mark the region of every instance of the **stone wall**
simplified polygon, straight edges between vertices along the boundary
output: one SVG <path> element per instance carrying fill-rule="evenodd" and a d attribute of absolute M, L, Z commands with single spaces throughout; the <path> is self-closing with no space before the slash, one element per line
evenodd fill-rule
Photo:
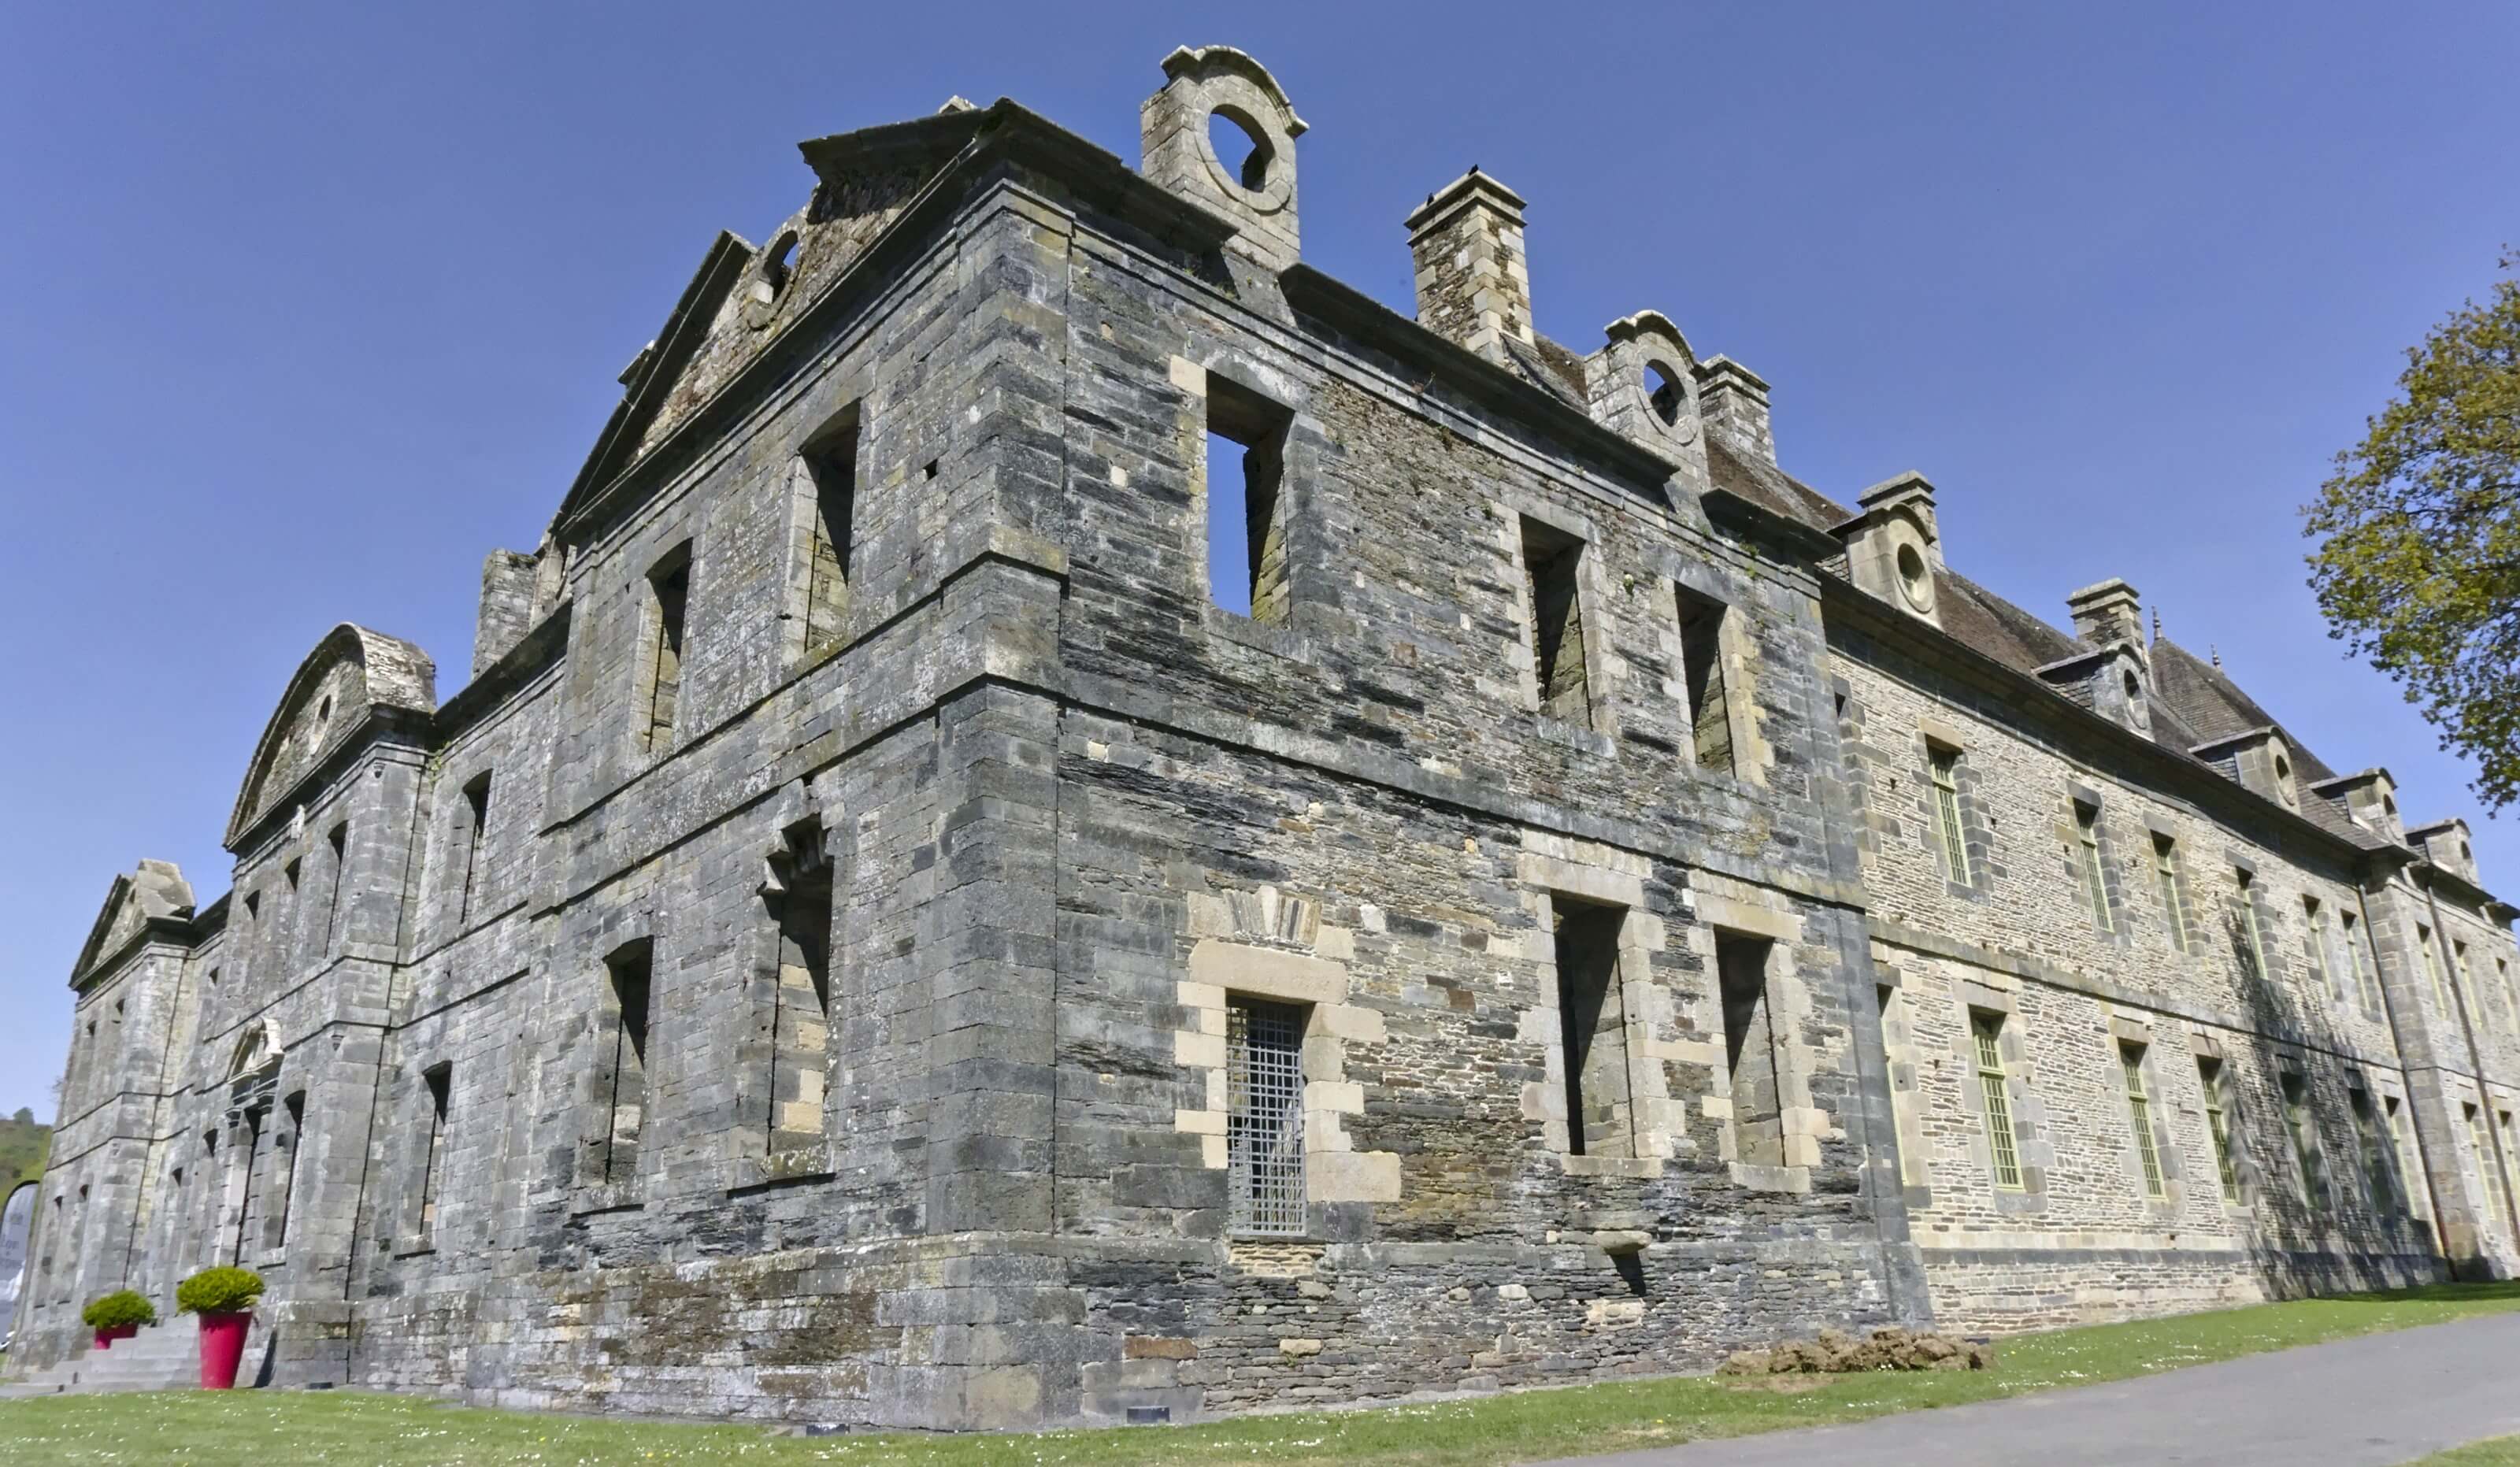
<path fill-rule="evenodd" d="M 1435 297 L 1511 286 L 1511 309 L 1425 312 L 1432 332 L 1343 292 L 1294 258 L 1298 121 L 1275 81 L 1226 48 L 1176 53 L 1142 176 L 1007 102 L 807 144 L 816 200 L 760 247 L 720 238 L 655 341 L 624 375 L 626 397 L 535 556 L 495 555 L 471 685 L 440 705 L 408 644 L 338 628 L 292 683 L 237 803 L 234 894 L 200 911 L 120 881 L 72 982 L 79 995 L 25 1333 L 37 1359 L 73 1348 L 77 1306 L 243 1261 L 268 1277 L 269 1375 L 574 1409 L 963 1428 L 1172 1417 L 1681 1370 L 1822 1323 L 2014 1328 L 2508 1269 L 2478 1146 L 2520 1079 L 2520 997 L 2496 998 L 2510 909 L 2425 862 L 2389 865 L 2236 789 L 2165 774 L 2034 680 L 1966 672 L 1953 639 L 1867 630 L 1814 527 L 1709 490 L 1699 379 L 1733 395 L 1756 383 L 1651 311 L 1614 322 L 1590 357 L 1531 333 L 1515 203 L 1509 249 L 1466 266 L 1431 243 L 1420 285 Z M 1210 582 L 1208 428 L 1267 438 L 1282 557 L 1256 619 Z M 1237 1012 L 1281 1004 L 1298 1170 L 1276 1230 L 1236 1223 L 1255 1111 L 1237 1088 Z M 1971 1012 L 2001 1017 L 2018 1186 L 1997 1184 Z M 1271 151 L 1240 183 L 1186 126 L 1207 103 L 1238 107 Z M 2306 899 L 2357 914 L 2371 981 L 2308 962 Z M 1928 740 L 1958 750 L 1964 881 L 1934 839 Z M 2197 1061 L 2221 1066 L 2236 1162 L 2227 1200 Z M 2317 1207 L 2283 1123 L 2297 1075 L 2325 1180 Z M 2465 945 L 2473 971 L 2445 1008 L 2415 937 Z M 2121 1045 L 2138 1045 L 2160 1195 L 2137 1145 Z M 2156 835 L 2186 862 L 2175 947 L 2149 865 Z M 2230 947 L 2236 867 L 2254 886 L 2264 971 Z M 2355 1101 L 2397 1106 L 2379 1195 Z M 2097 807 L 2103 929 L 2079 841 L 2077 802 Z"/>

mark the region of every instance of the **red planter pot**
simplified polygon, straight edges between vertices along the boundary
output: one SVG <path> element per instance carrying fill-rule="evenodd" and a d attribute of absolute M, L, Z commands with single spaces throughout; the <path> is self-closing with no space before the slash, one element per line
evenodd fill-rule
<path fill-rule="evenodd" d="M 117 1326 L 97 1328 L 94 1333 L 94 1348 L 101 1351 L 110 1349 L 112 1341 L 133 1338 L 140 1328 L 136 1323 Z"/>
<path fill-rule="evenodd" d="M 201 1344 L 200 1385 L 206 1390 L 233 1389 L 242 1359 L 251 1316 L 249 1312 L 203 1312 L 199 1315 Z"/>

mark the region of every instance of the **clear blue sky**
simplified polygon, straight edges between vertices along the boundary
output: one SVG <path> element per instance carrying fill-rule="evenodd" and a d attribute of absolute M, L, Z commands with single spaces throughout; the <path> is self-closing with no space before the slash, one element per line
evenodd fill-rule
<path fill-rule="evenodd" d="M 250 749 L 294 665 L 341 619 L 416 640 L 439 659 L 441 698 L 465 681 L 481 556 L 495 545 L 530 549 L 619 391 L 614 375 L 653 333 L 718 227 L 760 240 L 807 197 L 795 141 L 1009 94 L 1135 162 L 1139 107 L 1175 43 L 1237 43 L 1272 67 L 1314 130 L 1298 145 L 1306 258 L 1408 311 L 1408 208 L 1474 161 L 1526 196 L 1538 324 L 1582 350 L 1615 318 L 1650 306 L 1769 378 L 1784 466 L 1838 497 L 1912 466 L 1937 482 L 1953 562 L 2053 621 L 2069 589 L 2122 574 L 2339 769 L 2386 761 L 2412 816 L 2475 812 L 2466 778 L 2384 680 L 2340 658 L 2305 591 L 2296 511 L 2395 380 L 2401 347 L 2491 279 L 2499 244 L 2520 240 L 2520 150 L 2512 146 L 2520 6 L 2337 5 L 1373 6 L 786 6 L 697 7 L 16 5 L 0 24 L 0 567 L 14 608 L 0 657 L 0 1107 L 47 1114 L 69 1025 L 66 973 L 112 876 L 146 855 L 178 861 L 205 903 L 228 886 L 219 837 Z M 2520 893 L 2520 838 L 2509 819 L 2477 829 L 2490 880 Z"/>

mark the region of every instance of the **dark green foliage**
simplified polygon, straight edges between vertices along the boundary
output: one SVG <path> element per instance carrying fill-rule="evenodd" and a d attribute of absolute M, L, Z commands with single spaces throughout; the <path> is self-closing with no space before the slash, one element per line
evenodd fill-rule
<path fill-rule="evenodd" d="M 102 1296 L 85 1307 L 81 1319 L 93 1329 L 110 1329 L 127 1325 L 154 1325 L 158 1321 L 154 1306 L 143 1294 L 127 1289 Z"/>
<path fill-rule="evenodd" d="M 2334 636 L 2394 679 L 2441 734 L 2442 746 L 2477 761 L 2475 792 L 2494 810 L 2520 799 L 2520 280 L 2511 277 L 2520 257 L 2505 257 L 2501 279 L 2485 304 L 2465 303 L 2410 350 L 2399 392 L 2368 424 L 2366 439 L 2337 456 L 2338 470 L 2305 511 L 2306 533 L 2321 542 L 2310 559 L 2311 583 Z"/>
<path fill-rule="evenodd" d="M 187 1277 L 178 1285 L 177 1302 L 180 1311 L 202 1313 L 249 1311 L 264 1291 L 263 1277 L 251 1270 L 228 1267 L 215 1267 Z"/>

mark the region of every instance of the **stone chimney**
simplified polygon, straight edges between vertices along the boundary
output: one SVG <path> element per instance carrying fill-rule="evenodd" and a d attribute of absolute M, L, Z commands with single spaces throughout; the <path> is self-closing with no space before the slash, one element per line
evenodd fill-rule
<path fill-rule="evenodd" d="M 506 550 L 494 550 L 484 561 L 472 672 L 476 678 L 524 639 L 536 617 L 538 556 Z"/>
<path fill-rule="evenodd" d="M 1727 356 L 1718 355 L 1698 365 L 1695 370 L 1704 419 L 1708 429 L 1725 437 L 1731 446 L 1771 467 L 1777 462 L 1770 415 L 1769 386 L 1763 379 Z"/>
<path fill-rule="evenodd" d="M 1475 167 L 1435 193 L 1406 219 L 1415 267 L 1417 313 L 1419 324 L 1490 359 L 1503 359 L 1505 339 L 1532 343 L 1531 298 L 1524 240 L 1524 200 Z"/>
<path fill-rule="evenodd" d="M 1232 47 L 1176 48 L 1162 63 L 1168 83 L 1142 106 L 1142 172 L 1151 181 L 1238 222 L 1240 230 L 1227 247 L 1272 270 L 1282 270 L 1300 258 L 1294 140 L 1308 129 L 1271 73 L 1248 55 Z M 1233 157 L 1221 156 L 1211 135 L 1211 121 L 1230 124 L 1213 130 L 1232 140 Z"/>
<path fill-rule="evenodd" d="M 2114 578 L 2071 593 L 2066 600 L 2076 636 L 2087 646 L 2098 648 L 2126 642 L 2141 648 L 2145 644 L 2138 592 L 2122 579 Z"/>

